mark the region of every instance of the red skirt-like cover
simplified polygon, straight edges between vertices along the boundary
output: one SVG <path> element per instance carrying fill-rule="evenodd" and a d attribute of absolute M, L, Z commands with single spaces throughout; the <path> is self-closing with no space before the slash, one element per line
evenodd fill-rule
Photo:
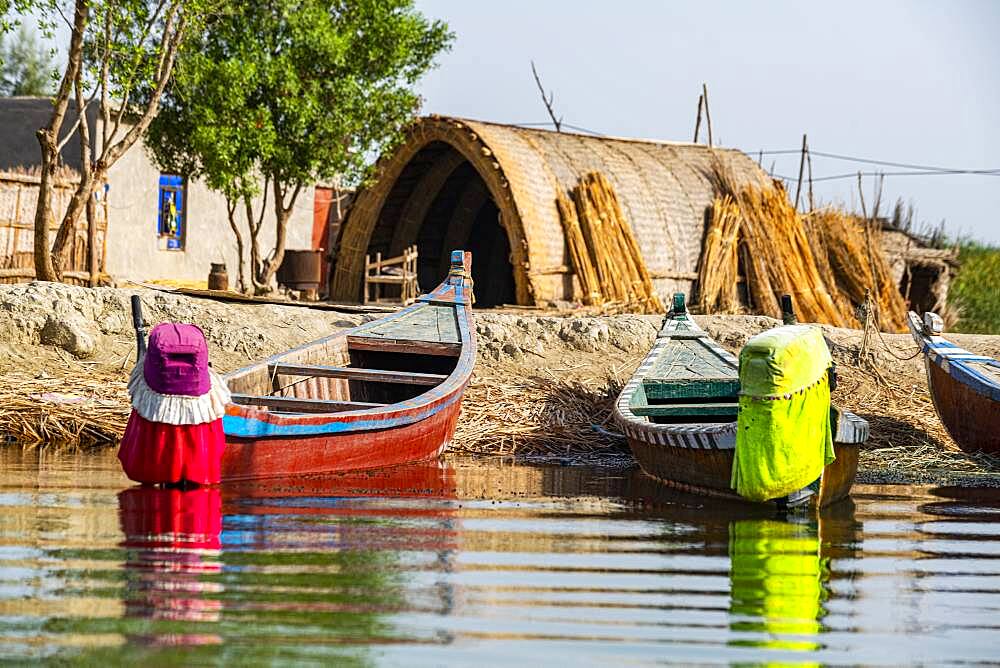
<path fill-rule="evenodd" d="M 225 442 L 222 419 L 195 425 L 174 425 L 153 422 L 145 419 L 133 409 L 128 422 L 118 455 L 126 475 L 133 481 L 151 484 L 189 482 L 200 484 L 214 484 L 220 482 L 220 465 Z"/>

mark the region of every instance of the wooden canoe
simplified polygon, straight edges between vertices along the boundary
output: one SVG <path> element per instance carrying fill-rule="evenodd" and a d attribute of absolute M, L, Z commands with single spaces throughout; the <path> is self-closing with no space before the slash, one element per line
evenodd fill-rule
<path fill-rule="evenodd" d="M 667 485 L 684 491 L 721 498 L 744 501 L 730 486 L 735 449 L 739 389 L 738 360 L 714 341 L 693 321 L 681 302 L 681 309 L 668 313 L 652 349 L 623 390 L 615 405 L 615 419 L 622 430 L 639 465 L 646 474 Z M 868 422 L 849 412 L 830 407 L 836 459 L 825 468 L 817 487 L 811 486 L 772 502 L 783 506 L 812 505 L 823 507 L 848 496 L 857 470 L 859 445 L 867 440 L 869 429 Z"/>
<path fill-rule="evenodd" d="M 965 451 L 1000 453 L 1000 361 L 966 351 L 941 337 L 942 321 L 935 313 L 925 313 L 923 322 L 916 313 L 909 312 L 909 326 L 913 337 L 923 353 L 929 388 L 937 413 L 953 440 Z"/>
<path fill-rule="evenodd" d="M 476 356 L 475 335 L 471 312 L 472 302 L 471 255 L 458 250 L 452 253 L 450 275 L 437 289 L 396 313 L 310 343 L 228 374 L 224 377 L 234 397 L 223 420 L 227 440 L 222 463 L 222 480 L 232 480 L 370 469 L 435 458 L 444 451 L 453 435 L 464 390 L 470 379 Z"/>

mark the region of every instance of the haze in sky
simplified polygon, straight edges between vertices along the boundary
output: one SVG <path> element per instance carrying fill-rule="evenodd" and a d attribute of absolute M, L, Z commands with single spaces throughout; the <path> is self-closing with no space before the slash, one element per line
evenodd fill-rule
<path fill-rule="evenodd" d="M 805 132 L 813 151 L 919 165 L 976 170 L 997 169 L 997 175 L 896 176 L 901 169 L 813 156 L 813 178 L 879 170 L 887 172 L 882 212 L 888 213 L 899 196 L 916 207 L 916 220 L 936 224 L 944 219 L 948 233 L 1000 244 L 1000 1 L 790 2 L 526 0 L 482 1 L 416 0 L 421 12 L 447 21 L 457 36 L 453 49 L 418 86 L 425 99 L 424 112 L 510 123 L 541 123 L 549 120 L 531 75 L 530 60 L 534 60 L 546 88 L 555 91 L 555 107 L 566 123 L 606 135 L 691 141 L 701 84 L 707 81 L 715 144 L 743 149 L 756 159 L 760 150 L 798 150 Z M 815 182 L 817 198 L 858 208 L 857 178 Z M 798 175 L 799 155 L 763 155 L 763 167 L 793 179 Z M 870 206 L 874 177 L 866 176 L 865 197 Z"/>

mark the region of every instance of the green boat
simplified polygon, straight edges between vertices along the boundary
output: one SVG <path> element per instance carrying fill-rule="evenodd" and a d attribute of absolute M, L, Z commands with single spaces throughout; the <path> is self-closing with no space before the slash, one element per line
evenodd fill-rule
<path fill-rule="evenodd" d="M 686 307 L 683 294 L 677 294 L 652 349 L 623 390 L 615 405 L 615 418 L 640 466 L 646 474 L 667 485 L 698 494 L 744 501 L 730 486 L 735 448 L 740 383 L 737 358 L 720 346 L 695 323 Z M 825 468 L 818 488 L 810 486 L 776 501 L 789 506 L 807 504 L 828 505 L 848 495 L 856 473 L 859 445 L 867 440 L 869 432 L 868 422 L 849 412 L 830 407 L 836 459 Z"/>

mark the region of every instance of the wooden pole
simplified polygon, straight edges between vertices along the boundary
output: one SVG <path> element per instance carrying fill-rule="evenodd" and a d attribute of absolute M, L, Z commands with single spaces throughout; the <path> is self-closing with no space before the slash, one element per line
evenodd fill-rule
<path fill-rule="evenodd" d="M 16 256 L 18 251 L 20 231 L 19 225 L 21 221 L 21 196 L 22 188 L 20 183 L 18 183 L 16 194 L 15 203 L 14 225 L 11 229 L 12 239 L 12 247 L 10 259 L 8 265 L 10 267 L 16 267 Z"/>
<path fill-rule="evenodd" d="M 707 84 L 703 83 L 703 90 L 704 106 L 708 137 L 708 146 L 713 147 L 713 137 L 712 126 L 709 108 L 709 104 L 707 88 Z"/>
<path fill-rule="evenodd" d="M 805 164 L 807 148 L 807 137 L 805 133 L 803 136 L 800 163 L 796 193 L 794 203 L 794 207 L 797 211 L 798 209 L 800 199 L 801 189 Z"/>
<path fill-rule="evenodd" d="M 700 93 L 698 100 L 698 104 L 696 118 L 696 123 L 694 133 L 693 143 L 697 143 L 698 141 L 701 122 L 702 111 L 704 96 Z"/>
<path fill-rule="evenodd" d="M 813 182 L 813 178 L 811 162 L 811 152 L 807 146 L 806 152 L 808 176 L 808 188 L 809 210 L 811 213 L 814 209 Z"/>

